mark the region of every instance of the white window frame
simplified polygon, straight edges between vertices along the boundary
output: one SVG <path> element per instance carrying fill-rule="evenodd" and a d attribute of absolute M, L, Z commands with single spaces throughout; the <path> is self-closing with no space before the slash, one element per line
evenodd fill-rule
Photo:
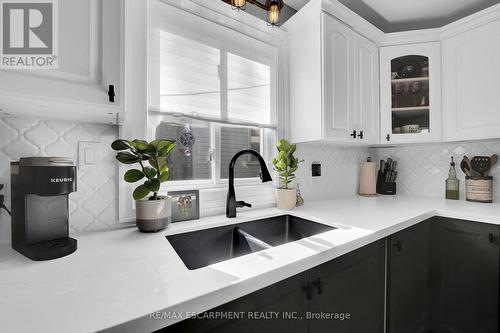
<path fill-rule="evenodd" d="M 278 27 L 271 27 L 265 22 L 246 13 L 232 10 L 230 6 L 220 0 L 160 0 L 167 5 L 185 12 L 208 20 L 224 27 L 234 30 L 268 44 L 276 48 L 275 64 L 272 68 L 274 77 L 272 105 L 276 127 L 274 141 L 267 138 L 261 138 L 261 153 L 270 166 L 271 155 L 276 151 L 274 146 L 276 138 L 289 138 L 289 119 L 286 111 L 288 107 L 288 63 L 286 37 L 286 32 Z M 126 2 L 125 13 L 125 99 L 125 118 L 121 120 L 119 137 L 128 138 L 152 138 L 151 127 L 148 121 L 148 117 L 147 74 L 147 18 L 147 8 L 152 0 Z M 135 185 L 123 182 L 123 175 L 127 168 L 120 164 L 118 181 L 119 193 L 118 209 L 120 222 L 129 222 L 135 220 L 135 207 L 130 195 Z M 220 179 L 219 172 L 220 164 L 212 169 L 212 174 L 218 176 L 210 180 L 202 181 L 198 180 L 176 181 L 170 181 L 165 184 L 169 191 L 196 188 L 200 189 L 223 188 L 227 187 L 227 180 Z M 260 184 L 260 180 L 257 178 L 235 179 L 235 186 Z M 220 157 L 215 159 L 215 163 L 220 163 Z"/>
<path fill-rule="evenodd" d="M 242 127 L 249 128 L 246 126 L 239 126 L 214 123 L 210 123 L 211 139 L 211 179 L 169 181 L 161 185 L 161 192 L 189 189 L 202 189 L 223 187 L 227 187 L 228 179 L 224 179 L 220 177 L 221 163 L 221 154 L 222 150 L 221 145 L 221 127 L 227 126 L 234 127 Z M 261 180 L 257 177 L 253 177 L 251 178 L 235 178 L 234 182 L 235 186 L 240 185 L 256 185 L 261 184 Z M 264 140 L 265 133 L 260 130 L 260 154 L 264 157 L 269 156 L 270 152 L 267 149 Z M 273 138 L 267 139 L 275 142 L 277 136 L 273 134 Z M 268 164 L 268 168 L 270 168 L 269 162 Z"/>

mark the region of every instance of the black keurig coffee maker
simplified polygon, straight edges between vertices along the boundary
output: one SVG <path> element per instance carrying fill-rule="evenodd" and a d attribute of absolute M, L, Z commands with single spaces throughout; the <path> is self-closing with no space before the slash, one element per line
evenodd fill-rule
<path fill-rule="evenodd" d="M 65 158 L 51 157 L 30 157 L 22 158 L 17 162 L 11 162 L 12 242 L 12 248 L 33 260 L 49 260 L 65 256 L 75 251 L 77 247 L 77 241 L 69 236 L 69 216 L 68 197 L 69 193 L 76 191 L 76 168 L 71 160 Z"/>

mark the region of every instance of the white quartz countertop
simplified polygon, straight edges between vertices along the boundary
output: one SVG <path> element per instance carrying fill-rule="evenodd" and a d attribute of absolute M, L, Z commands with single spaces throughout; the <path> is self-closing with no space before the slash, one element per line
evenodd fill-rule
<path fill-rule="evenodd" d="M 178 321 L 183 317 L 167 319 L 150 319 L 150 313 L 161 312 L 163 317 L 176 317 L 171 313 L 201 312 L 235 299 L 332 259 L 436 215 L 496 224 L 500 224 L 500 204 L 481 204 L 424 197 L 404 196 L 382 196 L 370 198 L 355 196 L 324 201 L 309 202 L 289 214 L 337 227 L 325 233 L 195 270 L 188 270 L 165 237 L 170 234 L 243 222 L 287 213 L 273 208 L 258 210 L 246 209 L 238 210 L 238 218 L 230 219 L 220 216 L 205 218 L 197 221 L 173 224 L 165 231 L 147 235 L 131 228 L 77 235 L 78 249 L 74 254 L 56 260 L 40 262 L 32 261 L 11 249 L 9 244 L 0 245 L 0 332 L 87 332 L 105 330 L 120 332 L 150 332 Z"/>

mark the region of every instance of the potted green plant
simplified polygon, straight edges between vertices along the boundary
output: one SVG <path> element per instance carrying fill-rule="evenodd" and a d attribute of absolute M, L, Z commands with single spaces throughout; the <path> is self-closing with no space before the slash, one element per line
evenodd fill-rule
<path fill-rule="evenodd" d="M 171 220 L 171 198 L 167 196 L 162 196 L 158 195 L 161 183 L 165 182 L 169 179 L 170 175 L 167 158 L 169 154 L 176 146 L 174 140 L 156 140 L 149 142 L 142 140 L 134 140 L 130 141 L 122 139 L 118 139 L 111 144 L 112 149 L 118 151 L 116 158 L 119 162 L 127 165 L 138 164 L 140 168 L 128 169 L 124 175 L 124 180 L 130 183 L 143 182 L 133 190 L 133 196 L 136 206 L 136 224 L 139 230 L 143 232 L 156 232 L 167 227 Z"/>
<path fill-rule="evenodd" d="M 273 158 L 272 162 L 274 166 L 274 169 L 278 174 L 280 182 L 280 187 L 275 190 L 277 206 L 279 209 L 290 210 L 296 206 L 297 196 L 297 190 L 294 188 L 289 188 L 289 184 L 295 179 L 295 173 L 298 169 L 299 164 L 304 161 L 295 157 L 294 154 L 296 150 L 296 144 L 290 144 L 287 140 L 281 139 L 277 146 L 278 152 L 277 156 Z"/>

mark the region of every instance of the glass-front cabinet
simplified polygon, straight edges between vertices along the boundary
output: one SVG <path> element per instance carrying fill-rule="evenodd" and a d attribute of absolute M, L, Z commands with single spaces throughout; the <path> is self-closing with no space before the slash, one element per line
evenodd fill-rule
<path fill-rule="evenodd" d="M 441 60 L 439 43 L 424 43 L 418 44 L 382 47 L 380 51 L 381 111 L 381 143 L 408 143 L 417 142 L 440 141 L 442 134 L 441 89 Z"/>

